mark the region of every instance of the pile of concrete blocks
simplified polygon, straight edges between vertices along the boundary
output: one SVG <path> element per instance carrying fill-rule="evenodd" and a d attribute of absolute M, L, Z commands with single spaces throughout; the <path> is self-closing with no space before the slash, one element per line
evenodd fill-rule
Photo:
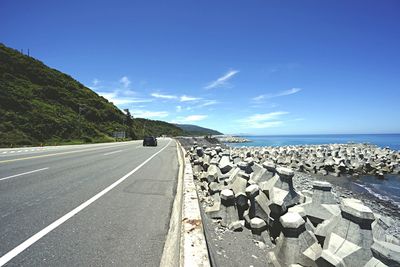
<path fill-rule="evenodd" d="M 323 175 L 341 176 L 346 175 L 360 175 L 364 174 L 375 175 L 379 178 L 384 178 L 384 174 L 400 174 L 400 152 L 367 144 L 333 144 L 329 145 L 308 145 L 275 147 L 250 147 L 234 148 L 232 152 L 241 155 L 247 155 L 253 158 L 255 162 L 259 162 L 270 161 L 281 166 L 285 166 L 297 171 L 308 173 Z"/>
<path fill-rule="evenodd" d="M 205 209 L 206 214 L 219 222 L 221 226 L 234 231 L 241 231 L 248 227 L 256 241 L 272 246 L 267 255 L 269 263 L 274 266 L 386 266 L 400 265 L 399 241 L 392 236 L 386 234 L 385 230 L 391 222 L 385 217 L 376 217 L 361 201 L 353 199 L 341 199 L 334 194 L 330 182 L 314 181 L 312 191 L 297 192 L 293 186 L 294 170 L 281 166 L 269 156 L 277 157 L 286 155 L 279 160 L 287 165 L 293 164 L 302 151 L 283 149 L 252 151 L 238 149 L 234 150 L 225 150 L 220 147 L 210 148 L 193 146 L 188 153 L 193 167 L 195 180 L 210 203 Z M 351 155 L 351 150 L 316 151 L 306 148 L 316 158 L 328 155 L 333 157 Z M 263 159 L 267 154 L 269 159 Z"/>

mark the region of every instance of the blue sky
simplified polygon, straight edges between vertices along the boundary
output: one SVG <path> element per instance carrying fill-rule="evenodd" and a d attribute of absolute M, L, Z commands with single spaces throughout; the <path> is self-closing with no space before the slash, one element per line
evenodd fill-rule
<path fill-rule="evenodd" d="M 395 0 L 372 1 L 366 0 L 348 1 L 150 1 L 35 1 L 1 0 L 0 5 L 0 42 L 17 49 L 30 49 L 31 55 L 52 67 L 63 71 L 112 101 L 120 108 L 129 108 L 135 116 L 181 123 L 195 124 L 216 129 L 226 133 L 282 134 L 345 133 L 399 133 L 400 127 L 400 2 Z"/>

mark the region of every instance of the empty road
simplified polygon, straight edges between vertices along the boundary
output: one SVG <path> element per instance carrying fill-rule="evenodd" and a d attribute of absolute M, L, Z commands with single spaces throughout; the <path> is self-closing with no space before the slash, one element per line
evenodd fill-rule
<path fill-rule="evenodd" d="M 88 145 L 17 149 L 0 149 L 0 266 L 107 266 L 111 265 L 124 266 L 158 266 L 160 261 L 169 225 L 171 209 L 175 193 L 179 165 L 175 141 L 171 139 L 159 139 L 157 147 L 143 147 L 140 141 Z"/>

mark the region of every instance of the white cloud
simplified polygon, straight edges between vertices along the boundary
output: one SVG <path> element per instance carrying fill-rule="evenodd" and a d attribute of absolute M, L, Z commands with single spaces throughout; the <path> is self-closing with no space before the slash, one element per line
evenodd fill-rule
<path fill-rule="evenodd" d="M 265 94 L 257 96 L 251 99 L 255 102 L 260 102 L 266 99 L 267 99 L 284 96 L 291 95 L 301 91 L 301 88 L 291 88 L 291 89 L 283 91 L 273 94 Z"/>
<path fill-rule="evenodd" d="M 219 103 L 217 100 L 205 100 L 204 102 L 196 106 L 198 108 L 204 107 L 212 105 L 215 105 Z"/>
<path fill-rule="evenodd" d="M 123 105 L 133 103 L 143 103 L 152 102 L 152 100 L 150 99 L 145 99 L 130 97 L 122 96 L 120 95 L 120 91 L 116 90 L 117 91 L 107 92 L 96 92 L 101 96 L 102 96 L 108 100 L 109 101 L 118 106 L 119 105 Z"/>
<path fill-rule="evenodd" d="M 158 93 L 153 93 L 150 95 L 156 98 L 169 99 L 177 99 L 177 96 L 173 95 L 162 94 Z"/>
<path fill-rule="evenodd" d="M 127 76 L 123 76 L 119 81 L 123 86 L 125 88 L 127 88 L 130 84 L 131 82 Z"/>
<path fill-rule="evenodd" d="M 277 112 L 273 112 L 261 114 L 255 114 L 251 116 L 247 117 L 247 120 L 252 122 L 255 121 L 260 121 L 271 120 L 276 118 L 282 115 L 288 114 L 288 112 L 279 111 Z"/>
<path fill-rule="evenodd" d="M 182 111 L 182 107 L 179 105 L 177 106 L 176 107 L 176 112 L 181 112 Z"/>
<path fill-rule="evenodd" d="M 191 122 L 205 120 L 203 119 L 207 118 L 207 115 L 190 115 L 186 117 L 185 116 L 184 121 Z"/>
<path fill-rule="evenodd" d="M 123 89 L 125 90 L 118 90 L 118 93 L 125 96 L 133 96 L 137 94 L 135 91 L 127 89 Z"/>
<path fill-rule="evenodd" d="M 235 70 L 231 70 L 227 72 L 227 73 L 220 77 L 216 80 L 208 84 L 205 88 L 205 89 L 209 89 L 221 87 L 226 86 L 228 81 L 229 80 L 240 71 Z"/>
<path fill-rule="evenodd" d="M 218 104 L 219 102 L 216 100 L 203 100 L 199 99 L 199 103 L 195 104 L 197 105 L 184 106 L 186 107 L 181 106 L 177 106 L 177 112 L 179 112 L 183 110 L 189 111 L 201 108 L 207 107 Z"/>
<path fill-rule="evenodd" d="M 255 114 L 240 120 L 238 121 L 242 124 L 243 128 L 258 128 L 256 129 L 267 128 L 276 127 L 282 125 L 284 121 L 280 120 L 281 115 L 282 116 L 288 114 L 288 112 L 280 111 L 276 111 L 278 112 L 273 112 L 261 114 Z"/>
<path fill-rule="evenodd" d="M 302 88 L 294 88 L 287 90 L 283 91 L 276 95 L 277 96 L 284 96 L 294 94 L 302 90 L 300 89 Z"/>
<path fill-rule="evenodd" d="M 265 95 L 259 95 L 259 96 L 252 98 L 252 100 L 257 102 L 263 100 L 265 97 Z"/>
<path fill-rule="evenodd" d="M 174 120 L 174 123 L 190 123 L 203 120 L 207 118 L 209 116 L 205 115 L 188 115 L 190 116 L 183 117 L 179 117 Z"/>
<path fill-rule="evenodd" d="M 168 116 L 169 114 L 168 112 L 164 111 L 158 111 L 140 110 L 135 110 L 131 111 L 131 115 L 132 113 L 134 117 L 145 118 L 163 118 Z"/>
<path fill-rule="evenodd" d="M 186 96 L 187 95 L 182 95 L 180 98 L 180 100 L 181 102 L 194 101 L 200 100 L 201 98 Z"/>

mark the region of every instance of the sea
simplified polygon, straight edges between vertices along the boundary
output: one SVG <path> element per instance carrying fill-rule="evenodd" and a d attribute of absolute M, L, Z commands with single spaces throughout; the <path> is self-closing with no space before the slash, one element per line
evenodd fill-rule
<path fill-rule="evenodd" d="M 327 135 L 281 135 L 259 136 L 239 136 L 251 140 L 249 143 L 229 144 L 232 146 L 238 147 L 245 146 L 276 146 L 326 144 L 360 143 L 367 143 L 376 145 L 383 148 L 388 147 L 393 150 L 400 151 L 400 134 L 331 134 Z M 396 207 L 400 208 L 400 175 L 386 175 L 384 180 L 377 179 L 376 176 L 366 175 L 358 178 L 348 177 L 329 178 L 329 181 L 358 193 L 368 194 L 381 201 L 390 203 Z"/>
<path fill-rule="evenodd" d="M 245 143 L 232 144 L 232 146 L 279 146 L 297 145 L 328 144 L 340 144 L 353 142 L 354 143 L 367 143 L 374 144 L 380 147 L 388 147 L 394 150 L 400 150 L 400 134 L 328 134 L 324 135 L 281 135 L 259 136 L 239 136 L 250 140 L 253 142 Z"/>

